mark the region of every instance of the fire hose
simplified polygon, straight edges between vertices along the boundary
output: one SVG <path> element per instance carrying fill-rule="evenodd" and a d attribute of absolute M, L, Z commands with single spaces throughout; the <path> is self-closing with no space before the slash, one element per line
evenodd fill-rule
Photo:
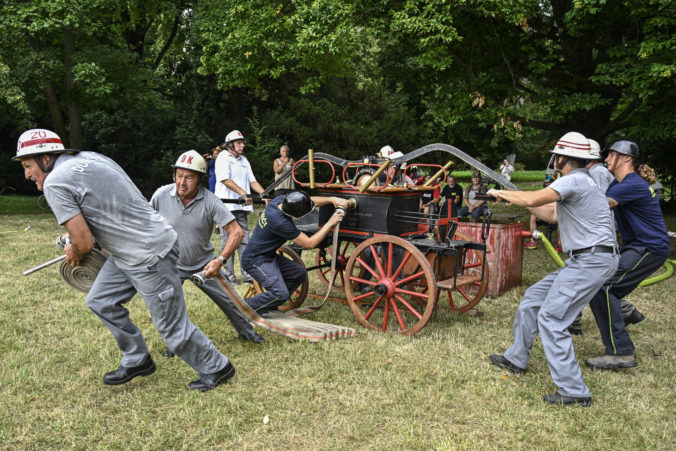
<path fill-rule="evenodd" d="M 322 302 L 318 306 L 301 307 L 285 313 L 274 311 L 266 313 L 264 317 L 251 308 L 242 297 L 223 276 L 219 273 L 215 278 L 219 286 L 232 301 L 236 308 L 250 321 L 255 325 L 283 336 L 294 339 L 300 339 L 315 342 L 351 337 L 357 333 L 354 329 L 336 325 L 307 320 L 298 317 L 299 315 L 316 311 L 322 308 L 328 297 L 336 277 L 335 267 L 337 258 L 339 228 L 336 224 L 333 232 L 332 243 L 334 251 L 331 266 L 331 274 L 327 292 Z M 206 280 L 205 271 L 192 275 L 191 280 L 197 285 L 202 285 Z M 349 208 L 356 208 L 356 202 L 352 200 Z"/>
<path fill-rule="evenodd" d="M 88 253 L 84 255 L 77 266 L 72 266 L 65 261 L 67 255 L 62 255 L 23 272 L 23 275 L 26 276 L 50 266 L 56 263 L 61 262 L 59 269 L 59 273 L 61 277 L 67 284 L 84 293 L 88 293 L 107 257 L 101 250 L 94 248 Z M 60 235 L 56 240 L 56 246 L 63 250 L 70 242 L 68 237 L 64 235 Z"/>

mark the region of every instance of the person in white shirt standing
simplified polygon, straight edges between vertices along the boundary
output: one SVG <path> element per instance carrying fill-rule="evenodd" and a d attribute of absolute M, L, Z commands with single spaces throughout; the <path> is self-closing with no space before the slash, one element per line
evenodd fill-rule
<path fill-rule="evenodd" d="M 240 259 L 249 241 L 248 214 L 253 212 L 253 199 L 251 195 L 252 190 L 260 195 L 265 191 L 260 183 L 256 181 L 249 162 L 244 155 L 245 143 L 244 135 L 236 129 L 227 134 L 223 145 L 221 146 L 224 150 L 217 156 L 215 168 L 217 181 L 215 193 L 221 200 L 230 199 L 244 199 L 244 204 L 228 203 L 226 205 L 244 232 L 244 236 L 237 250 Z M 225 273 L 229 281 L 234 284 L 237 280 L 234 271 L 234 253 L 227 260 L 224 266 Z M 241 269 L 243 281 L 252 284 L 253 278 Z M 221 232 L 222 249 L 229 238 L 227 232 Z"/>

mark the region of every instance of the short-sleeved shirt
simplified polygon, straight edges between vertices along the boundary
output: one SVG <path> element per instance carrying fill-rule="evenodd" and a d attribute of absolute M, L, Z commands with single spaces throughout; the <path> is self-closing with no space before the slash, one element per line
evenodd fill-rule
<path fill-rule="evenodd" d="M 589 174 L 599 187 L 604 194 L 614 179 L 613 176 L 603 164 L 597 163 L 592 166 L 589 170 Z"/>
<path fill-rule="evenodd" d="M 175 184 L 168 184 L 157 189 L 150 201 L 151 206 L 162 215 L 178 234 L 179 252 L 178 268 L 187 271 L 200 270 L 214 258 L 214 248 L 211 242 L 211 236 L 215 227 L 221 228 L 232 221 L 234 217 L 221 201 L 212 193 L 203 187 L 199 187 L 196 196 L 185 207 L 177 193 Z"/>
<path fill-rule="evenodd" d="M 458 184 L 454 185 L 456 186 L 451 187 L 450 185 L 445 185 L 441 192 L 441 196 L 443 196 L 450 201 L 454 202 L 455 198 L 460 195 L 460 199 L 457 205 L 461 205 L 463 196 L 463 188 Z"/>
<path fill-rule="evenodd" d="M 283 200 L 285 196 L 278 196 L 271 200 L 266 208 L 260 216 L 257 224 L 251 236 L 248 244 L 241 257 L 241 265 L 245 269 L 265 261 L 269 261 L 273 259 L 278 248 L 288 241 L 296 239 L 301 233 L 292 220 L 292 219 L 283 213 L 278 206 Z"/>
<path fill-rule="evenodd" d="M 556 209 L 562 247 L 565 252 L 602 245 L 617 247 L 614 225 L 608 202 L 606 198 L 589 174 L 588 170 L 584 168 L 579 168 L 562 177 L 557 178 L 549 187 L 555 191 L 561 196 L 561 200 L 556 202 Z"/>
<path fill-rule="evenodd" d="M 81 152 L 75 155 L 62 154 L 57 160 L 54 168 L 45 179 L 44 192 L 48 202 L 59 223 L 63 224 L 77 215 L 82 214 L 97 242 L 109 252 L 115 264 L 122 269 L 132 269 L 139 266 L 152 266 L 171 250 L 177 238 L 176 233 L 162 217 L 153 209 L 121 167 L 108 157 L 94 152 Z"/>
<path fill-rule="evenodd" d="M 635 172 L 631 172 L 621 182 L 613 181 L 606 193 L 607 197 L 615 200 L 618 204 L 614 209 L 617 226 L 622 238 L 623 246 L 630 245 L 644 247 L 656 255 L 669 256 L 671 245 L 657 196 L 649 184 Z"/>
<path fill-rule="evenodd" d="M 217 181 L 215 191 L 216 196 L 221 199 L 237 199 L 241 196 L 234 191 L 230 190 L 222 181 L 230 179 L 248 194 L 252 193 L 251 192 L 250 184 L 257 181 L 256 180 L 248 160 L 242 155 L 235 157 L 228 151 L 221 151 L 216 159 L 215 172 Z M 238 204 L 225 204 L 230 211 L 236 210 L 253 211 L 253 206 L 246 206 Z"/>

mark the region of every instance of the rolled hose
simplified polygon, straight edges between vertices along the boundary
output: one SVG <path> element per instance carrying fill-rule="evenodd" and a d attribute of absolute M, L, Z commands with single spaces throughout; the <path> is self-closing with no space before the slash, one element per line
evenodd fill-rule
<path fill-rule="evenodd" d="M 107 259 L 106 255 L 96 249 L 92 249 L 89 253 L 85 254 L 78 265 L 73 267 L 64 260 L 59 267 L 59 274 L 65 282 L 74 288 L 84 293 L 88 293 L 92 286 L 101 268 Z"/>

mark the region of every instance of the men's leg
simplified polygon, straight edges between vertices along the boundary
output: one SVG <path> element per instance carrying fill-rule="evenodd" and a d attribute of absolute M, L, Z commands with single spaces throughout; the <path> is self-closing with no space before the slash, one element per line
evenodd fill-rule
<path fill-rule="evenodd" d="M 256 338 L 256 334 L 252 325 L 233 304 L 231 300 L 225 294 L 213 277 L 212 279 L 207 279 L 205 283 L 197 287 L 211 298 L 214 303 L 221 309 L 240 336 L 250 340 Z"/>
<path fill-rule="evenodd" d="M 278 254 L 276 257 L 277 264 L 290 297 L 303 282 L 307 276 L 307 272 L 304 267 L 293 261 Z"/>
<path fill-rule="evenodd" d="M 634 354 L 634 346 L 626 329 L 620 303 L 621 299 L 635 289 L 642 280 L 650 275 L 664 263 L 666 257 L 656 256 L 640 248 L 627 247 L 621 250 L 620 259 L 617 271 L 607 281 L 600 291 L 593 298 L 590 305 L 596 319 L 599 330 L 608 355 L 627 355 Z"/>
<path fill-rule="evenodd" d="M 109 258 L 99 272 L 86 298 L 86 303 L 89 309 L 99 318 L 112 334 L 123 354 L 121 365 L 127 367 L 134 367 L 139 365 L 145 360 L 149 353 L 141 332 L 129 317 L 129 312 L 124 306 L 135 294 L 136 290 L 128 278 Z"/>
<path fill-rule="evenodd" d="M 276 259 L 269 262 L 265 262 L 246 269 L 265 291 L 255 296 L 245 299 L 249 306 L 260 314 L 276 309 L 276 307 L 283 304 L 289 297 L 289 291 L 280 270 Z"/>
<path fill-rule="evenodd" d="M 244 233 L 244 235 L 237 250 L 237 253 L 239 257 L 241 275 L 242 273 L 243 282 L 252 282 L 252 278 L 241 266 L 242 256 L 249 242 L 250 236 L 248 225 L 248 212 L 242 211 L 237 214 L 236 218 L 238 222 Z M 234 255 L 230 258 L 234 260 Z"/>
<path fill-rule="evenodd" d="M 462 207 L 458 209 L 457 214 L 458 217 L 464 217 L 468 216 L 469 212 L 469 211 L 468 207 Z"/>
<path fill-rule="evenodd" d="M 200 374 L 211 374 L 223 369 L 228 363 L 227 357 L 220 353 L 202 331 L 189 320 L 187 313 L 181 285 L 176 266 L 178 257 L 178 244 L 170 252 L 153 266 L 125 272 L 147 305 L 154 323 L 168 347 Z"/>
<path fill-rule="evenodd" d="M 537 320 L 544 351 L 553 381 L 559 387 L 558 394 L 576 398 L 586 398 L 590 396 L 589 389 L 584 382 L 581 370 L 576 360 L 572 338 L 567 328 L 605 281 L 616 270 L 618 258 L 616 255 L 607 253 L 597 253 L 593 254 L 584 254 L 568 259 L 565 267 L 560 270 L 538 314 Z"/>
<path fill-rule="evenodd" d="M 471 217 L 475 219 L 481 218 L 483 216 L 485 209 L 484 205 L 476 208 L 472 211 Z"/>
<path fill-rule="evenodd" d="M 541 280 L 527 289 L 523 299 L 518 308 L 514 320 L 513 326 L 514 342 L 510 348 L 505 352 L 504 357 L 511 363 L 520 368 L 526 368 L 528 364 L 532 343 L 538 333 L 537 316 L 543 301 L 547 294 L 553 281 L 560 270 L 558 270 L 546 276 Z"/>

